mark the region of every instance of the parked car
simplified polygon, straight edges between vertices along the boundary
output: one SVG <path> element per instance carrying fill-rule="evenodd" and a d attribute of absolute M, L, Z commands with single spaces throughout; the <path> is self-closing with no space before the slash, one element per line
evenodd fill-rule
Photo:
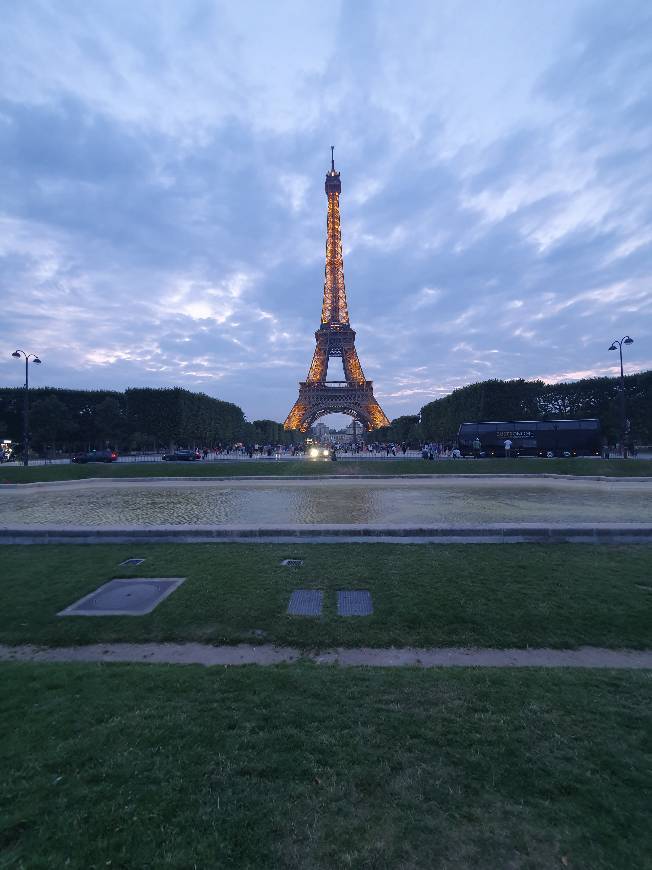
<path fill-rule="evenodd" d="M 72 462 L 82 464 L 92 462 L 99 462 L 110 463 L 117 460 L 118 456 L 116 451 L 109 449 L 105 449 L 101 450 L 92 450 L 88 452 L 78 453 L 72 456 Z"/>
<path fill-rule="evenodd" d="M 186 449 L 178 449 L 171 453 L 162 455 L 162 460 L 167 461 L 193 461 L 200 460 L 202 456 L 201 452 L 197 449 L 192 450 Z"/>

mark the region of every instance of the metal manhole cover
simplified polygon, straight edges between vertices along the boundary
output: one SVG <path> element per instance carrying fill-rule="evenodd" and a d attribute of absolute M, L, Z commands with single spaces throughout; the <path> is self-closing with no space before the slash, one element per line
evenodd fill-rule
<path fill-rule="evenodd" d="M 365 616 L 373 614 L 373 607 L 371 594 L 367 591 L 358 590 L 354 591 L 346 590 L 337 592 L 337 611 L 339 616 Z"/>
<path fill-rule="evenodd" d="M 146 560 L 143 558 L 129 558 L 122 562 L 119 566 L 136 566 L 141 564 Z"/>
<path fill-rule="evenodd" d="M 281 562 L 281 565 L 291 567 L 300 567 L 304 564 L 302 559 L 286 559 Z"/>
<path fill-rule="evenodd" d="M 137 579 L 113 579 L 60 612 L 58 616 L 93 616 L 142 615 L 150 612 L 184 582 L 185 578 L 139 578 Z"/>
<path fill-rule="evenodd" d="M 294 590 L 291 595 L 287 611 L 288 615 L 307 616 L 320 616 L 322 611 L 323 599 L 323 595 L 322 591 L 316 590 Z"/>

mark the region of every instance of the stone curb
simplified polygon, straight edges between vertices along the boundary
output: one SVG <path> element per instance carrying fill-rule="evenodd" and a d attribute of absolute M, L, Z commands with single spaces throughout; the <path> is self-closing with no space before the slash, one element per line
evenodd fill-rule
<path fill-rule="evenodd" d="M 195 483 L 274 482 L 288 483 L 297 482 L 340 481 L 407 480 L 428 480 L 432 481 L 457 479 L 468 480 L 516 480 L 539 479 L 617 483 L 652 483 L 652 477 L 646 476 L 627 477 L 621 476 L 580 475 L 549 473 L 470 473 L 360 474 L 296 475 L 287 476 L 274 475 L 185 476 L 107 477 L 96 478 L 92 477 L 53 481 L 38 481 L 23 483 L 14 483 L 8 482 L 0 484 L 0 491 L 30 488 L 68 486 L 76 484 L 111 485 L 117 484 L 177 483 L 181 481 Z"/>
<path fill-rule="evenodd" d="M 488 524 L 469 526 L 409 526 L 385 524 L 305 524 L 248 526 L 243 524 L 194 526 L 182 525 L 104 527 L 72 526 L 0 526 L 0 544 L 119 543 L 155 543 L 244 542 L 255 543 L 292 542 L 361 542 L 499 543 L 534 542 L 548 543 L 569 542 L 602 543 L 652 543 L 652 524 L 625 523 L 603 524 L 578 523 L 573 525 L 555 524 L 518 523 L 514 524 Z"/>

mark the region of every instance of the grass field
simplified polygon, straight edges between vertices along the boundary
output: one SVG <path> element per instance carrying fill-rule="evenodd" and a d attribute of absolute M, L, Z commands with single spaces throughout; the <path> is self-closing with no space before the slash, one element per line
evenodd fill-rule
<path fill-rule="evenodd" d="M 557 671 L 346 671 L 308 666 L 233 669 L 162 666 L 8 664 L 1 666 L 2 692 L 0 867 L 36 870 L 109 868 L 274 868 L 384 870 L 410 868 L 545 870 L 631 870 L 650 866 L 652 827 L 649 823 L 650 722 L 650 677 L 649 673 Z"/>
<path fill-rule="evenodd" d="M 23 483 L 95 478 L 248 476 L 359 475 L 365 476 L 427 474 L 538 474 L 545 473 L 566 474 L 582 476 L 586 475 L 652 477 L 652 460 L 643 459 L 631 460 L 553 459 L 522 458 L 518 459 L 449 460 L 425 461 L 420 459 L 394 460 L 339 460 L 335 462 L 294 461 L 243 461 L 204 463 L 170 463 L 156 462 L 78 465 L 73 464 L 0 468 L 0 483 Z"/>
<path fill-rule="evenodd" d="M 652 672 L 515 669 L 344 669 L 306 664 L 234 668 L 154 665 L 24 664 L 0 664 L 0 868 L 92 870 L 96 868 L 232 868 L 236 870 L 418 870 L 503 870 L 627 870 L 649 866 L 652 843 L 649 809 L 652 718 Z M 336 646 L 572 646 L 652 647 L 651 546 L 537 545 L 229 545 L 2 546 L 0 551 L 3 603 L 0 613 L 0 642 L 54 645 L 120 641 L 276 642 L 309 649 Z M 122 576 L 186 576 L 187 582 L 150 614 L 142 617 L 58 618 L 56 612 L 111 578 Z M 336 589 L 369 588 L 376 604 L 374 616 L 349 620 L 335 615 Z M 321 619 L 291 618 L 284 611 L 294 588 L 323 588 L 326 607 Z M 133 555 L 147 558 L 139 568 L 121 568 L 118 563 Z M 283 558 L 304 558 L 302 568 L 281 567 Z"/>
<path fill-rule="evenodd" d="M 198 641 L 210 643 L 271 642 L 310 649 L 334 646 L 387 646 L 574 647 L 582 645 L 652 648 L 652 547 L 647 545 L 616 546 L 584 545 L 392 545 L 388 544 L 306 545 L 177 544 L 173 545 L 0 546 L 3 605 L 0 611 L 0 642 L 60 645 L 118 641 Z M 187 576 L 185 584 L 148 615 L 137 617 L 56 617 L 57 612 L 114 577 L 132 576 Z M 371 617 L 343 618 L 336 615 L 335 594 L 338 589 L 366 589 L 372 592 L 375 610 Z M 285 614 L 290 593 L 297 588 L 324 589 L 325 607 L 322 618 L 289 617 Z M 131 556 L 147 557 L 139 568 L 121 568 L 118 563 Z M 283 558 L 304 558 L 304 566 L 296 569 L 279 566 Z"/>

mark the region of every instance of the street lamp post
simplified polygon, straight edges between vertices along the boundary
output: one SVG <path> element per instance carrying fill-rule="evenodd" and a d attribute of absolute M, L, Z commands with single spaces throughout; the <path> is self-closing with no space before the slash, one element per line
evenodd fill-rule
<path fill-rule="evenodd" d="M 610 351 L 619 350 L 620 360 L 620 406 L 621 428 L 621 443 L 623 451 L 623 458 L 627 458 L 627 449 L 626 445 L 627 425 L 625 401 L 625 392 L 622 348 L 622 344 L 629 345 L 633 344 L 633 339 L 627 335 L 619 340 L 614 340 L 609 348 Z"/>
<path fill-rule="evenodd" d="M 35 364 L 41 364 L 41 361 L 36 354 L 28 354 L 18 348 L 11 356 L 19 359 L 22 355 L 25 359 L 25 383 L 24 394 L 23 417 L 23 462 L 24 466 L 28 466 L 29 462 L 29 396 L 28 392 L 29 388 L 29 360 L 32 359 Z"/>

